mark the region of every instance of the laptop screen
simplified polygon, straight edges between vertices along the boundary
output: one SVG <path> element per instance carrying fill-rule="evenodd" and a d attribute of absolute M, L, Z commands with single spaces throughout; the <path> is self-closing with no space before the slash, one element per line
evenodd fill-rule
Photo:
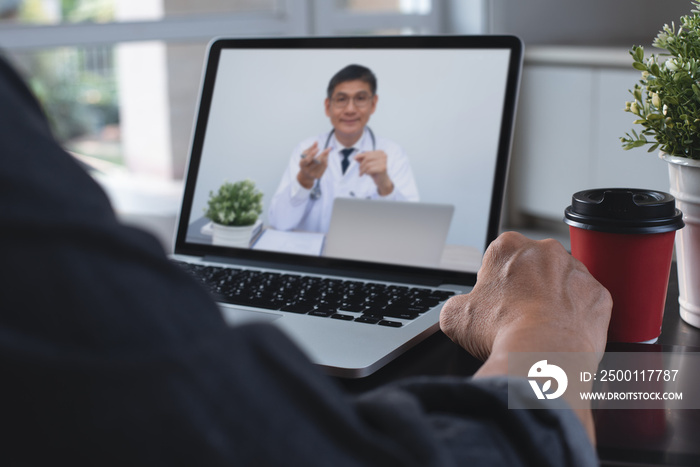
<path fill-rule="evenodd" d="M 518 39 L 500 36 L 456 37 L 401 36 L 382 37 L 218 40 L 211 44 L 204 77 L 175 252 L 331 265 L 393 266 L 459 272 L 476 272 L 487 244 L 497 235 L 510 144 L 522 53 Z M 221 201 L 209 203 L 225 183 L 231 193 L 253 189 L 261 194 L 259 217 L 252 227 L 237 234 L 221 229 L 213 218 L 224 209 Z M 370 227 L 356 206 L 337 207 L 336 199 L 373 202 Z M 359 254 L 364 243 L 380 253 L 369 257 Z M 243 240 L 225 240 L 226 236 L 242 236 Z M 333 245 L 331 255 L 325 252 L 327 244 Z M 345 255 L 342 241 L 349 242 Z M 252 198 L 249 192 L 240 200 Z M 360 216 L 349 222 L 347 216 Z"/>

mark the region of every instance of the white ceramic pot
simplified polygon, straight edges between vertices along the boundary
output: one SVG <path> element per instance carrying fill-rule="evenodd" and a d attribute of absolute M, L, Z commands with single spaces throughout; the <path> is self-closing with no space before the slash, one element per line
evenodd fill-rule
<path fill-rule="evenodd" d="M 245 248 L 249 248 L 254 225 L 244 226 L 226 226 L 214 223 L 212 225 L 212 245 L 225 246 Z"/>
<path fill-rule="evenodd" d="M 700 161 L 691 159 L 661 154 L 661 158 L 668 162 L 670 181 L 670 192 L 676 199 L 676 205 L 683 213 L 685 227 L 676 233 L 676 252 L 678 269 L 680 314 L 683 320 L 696 327 L 700 327 Z"/>

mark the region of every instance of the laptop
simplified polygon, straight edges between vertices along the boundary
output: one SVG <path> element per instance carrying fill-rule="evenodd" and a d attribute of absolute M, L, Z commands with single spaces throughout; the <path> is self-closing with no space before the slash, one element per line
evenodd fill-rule
<path fill-rule="evenodd" d="M 522 43 L 513 36 L 367 36 L 363 37 L 219 39 L 209 45 L 203 77 L 175 243 L 173 259 L 202 280 L 215 297 L 228 323 L 235 325 L 262 321 L 281 328 L 315 363 L 332 375 L 353 378 L 368 376 L 439 329 L 439 312 L 448 297 L 471 291 L 484 250 L 498 234 L 522 62 Z M 412 170 L 420 203 L 453 206 L 452 219 L 444 233 L 434 220 L 424 219 L 428 227 L 436 231 L 435 245 L 442 244 L 441 261 L 426 263 L 411 251 L 410 232 L 392 233 L 406 252 L 386 257 L 359 254 L 334 243 L 335 233 L 274 229 L 270 221 L 270 204 L 287 169 L 296 170 L 297 147 L 306 137 L 329 133 L 332 125 L 325 111 L 326 90 L 333 75 L 351 63 L 370 68 L 377 78 L 377 106 L 368 123 L 379 142 L 385 137 L 400 145 Z M 255 248 L 255 239 L 241 246 L 215 245 L 204 214 L 210 192 L 217 191 L 222 183 L 251 179 L 264 196 L 260 239 L 278 239 L 275 247 Z M 373 199 L 364 206 L 368 213 L 378 207 Z M 326 192 L 314 202 L 332 202 Z M 321 254 L 326 239 L 333 254 Z"/>
<path fill-rule="evenodd" d="M 323 256 L 399 265 L 416 266 L 439 269 L 455 206 L 446 204 L 358 199 L 352 198 L 336 198 L 334 201 L 329 230 L 325 240 Z"/>

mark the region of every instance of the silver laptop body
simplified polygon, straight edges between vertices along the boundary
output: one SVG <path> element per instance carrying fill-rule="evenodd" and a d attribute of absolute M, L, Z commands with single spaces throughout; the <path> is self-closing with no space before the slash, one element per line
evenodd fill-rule
<path fill-rule="evenodd" d="M 434 36 L 366 37 L 324 38 L 218 39 L 210 44 L 204 70 L 173 259 L 193 266 L 238 271 L 262 271 L 278 277 L 300 276 L 364 284 L 372 282 L 402 290 L 448 291 L 456 294 L 469 292 L 475 281 L 477 267 L 462 261 L 460 254 L 482 254 L 498 232 L 522 62 L 522 44 L 512 36 Z M 379 110 L 372 116 L 371 129 L 401 142 L 410 158 L 422 201 L 393 211 L 392 230 L 398 249 L 390 254 L 344 250 L 335 227 L 344 223 L 340 216 L 326 236 L 326 254 L 316 255 L 213 245 L 204 211 L 208 195 L 224 181 L 255 180 L 266 204 L 275 191 L 293 146 L 306 135 L 327 131 L 329 124 L 322 107 L 329 77 L 344 64 L 360 62 L 372 68 L 378 78 Z M 345 377 L 362 377 L 370 374 L 439 329 L 439 313 L 444 299 L 413 319 L 387 317 L 379 320 L 390 325 L 362 322 L 362 313 L 339 309 L 342 319 L 231 303 L 221 299 L 221 311 L 231 325 L 265 321 L 280 328 L 329 374 Z M 355 210 L 354 217 L 375 216 L 384 205 L 337 199 L 343 210 Z M 423 239 L 427 245 L 420 255 L 413 251 L 412 245 Z M 412 225 L 422 232 L 418 237 L 407 231 Z M 269 227 L 264 208 L 262 233 Z M 453 261 L 441 262 L 447 254 Z"/>
<path fill-rule="evenodd" d="M 372 200 L 352 198 L 336 198 L 323 253 L 327 257 L 351 259 L 401 265 L 439 268 L 454 210 L 453 205 L 416 202 Z"/>

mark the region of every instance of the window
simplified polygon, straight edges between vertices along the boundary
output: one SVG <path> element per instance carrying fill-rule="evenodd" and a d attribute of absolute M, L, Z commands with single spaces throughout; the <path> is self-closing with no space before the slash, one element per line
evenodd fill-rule
<path fill-rule="evenodd" d="M 377 13 L 428 14 L 431 8 L 431 2 L 424 0 L 335 0 L 335 6 L 340 9 L 344 9 L 353 12 Z"/>
<path fill-rule="evenodd" d="M 12 51 L 11 58 L 24 74 L 31 88 L 42 103 L 57 138 L 64 143 L 69 150 L 104 159 L 116 163 L 121 163 L 122 158 L 119 143 L 119 111 L 115 70 L 114 46 L 61 47 L 49 49 Z"/>
<path fill-rule="evenodd" d="M 440 33 L 446 30 L 441 23 L 444 1 L 432 0 L 35 0 L 6 0 L 0 3 L 0 46 L 23 72 L 48 113 L 56 136 L 71 151 L 127 167 L 130 171 L 158 177 L 180 179 L 184 173 L 206 45 L 211 38 L 221 36 L 380 34 Z"/>
<path fill-rule="evenodd" d="M 443 32 L 440 22 L 441 14 L 441 5 L 445 2 L 432 2 L 428 0 L 333 0 L 316 3 L 316 32 L 321 35 L 352 34 L 422 34 Z"/>

